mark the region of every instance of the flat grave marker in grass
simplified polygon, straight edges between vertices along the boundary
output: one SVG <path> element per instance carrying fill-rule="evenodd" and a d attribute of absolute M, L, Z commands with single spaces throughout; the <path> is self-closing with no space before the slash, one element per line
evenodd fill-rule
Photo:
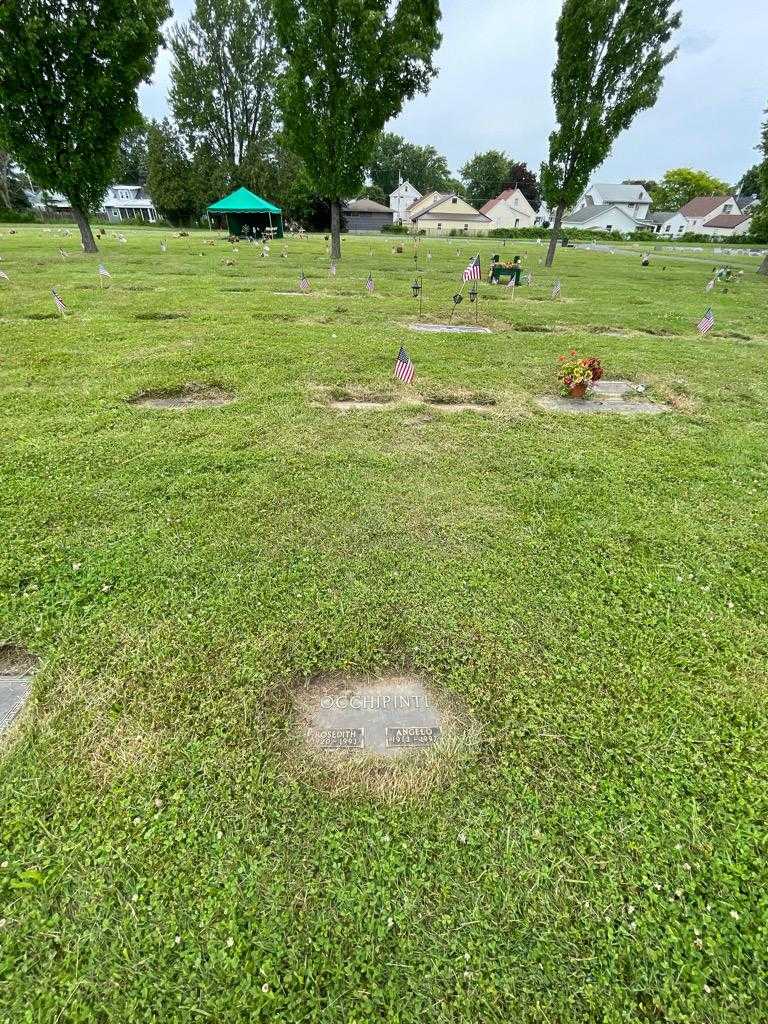
<path fill-rule="evenodd" d="M 0 734 L 6 730 L 20 713 L 29 695 L 30 679 L 36 665 L 36 660 L 30 653 L 14 645 L 0 645 Z"/>
<path fill-rule="evenodd" d="M 590 397 L 582 399 L 562 396 L 543 396 L 537 399 L 537 404 L 548 411 L 587 414 L 615 413 L 627 415 L 654 415 L 671 411 L 667 405 L 637 398 L 627 398 L 631 394 L 638 396 L 643 394 L 644 390 L 642 386 L 626 380 L 600 380 L 590 385 Z"/>
<path fill-rule="evenodd" d="M 131 405 L 154 409 L 184 411 L 188 409 L 222 407 L 230 404 L 235 401 L 235 395 L 215 386 L 206 387 L 189 385 L 182 388 L 163 391 L 150 391 L 142 392 L 128 400 Z"/>
<path fill-rule="evenodd" d="M 491 329 L 485 326 L 478 325 L 446 324 L 415 323 L 409 325 L 409 329 L 413 331 L 427 333 L 481 333 L 488 334 L 492 333 Z"/>
<path fill-rule="evenodd" d="M 439 743 L 443 734 L 443 715 L 421 681 L 410 675 L 313 685 L 303 698 L 303 726 L 308 746 L 321 751 L 341 751 L 374 754 L 386 757 L 395 757 L 405 752 L 429 748 Z"/>

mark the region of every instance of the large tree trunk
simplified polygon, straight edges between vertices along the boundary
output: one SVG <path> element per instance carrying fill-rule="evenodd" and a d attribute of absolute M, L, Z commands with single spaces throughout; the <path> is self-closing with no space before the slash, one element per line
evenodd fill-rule
<path fill-rule="evenodd" d="M 81 208 L 73 205 L 73 214 L 75 222 L 80 231 L 83 245 L 85 252 L 90 253 L 96 253 L 98 250 L 87 215 Z"/>
<path fill-rule="evenodd" d="M 336 261 L 340 260 L 341 256 L 341 207 L 339 199 L 332 199 L 330 204 L 331 212 L 331 260 Z"/>
<path fill-rule="evenodd" d="M 10 154 L 4 151 L 0 151 L 0 205 L 10 210 L 12 207 L 9 188 L 8 178 L 10 167 Z"/>
<path fill-rule="evenodd" d="M 767 254 L 757 272 L 764 275 L 768 276 L 768 254 Z"/>
<path fill-rule="evenodd" d="M 545 265 L 549 268 L 553 265 L 556 250 L 559 239 L 561 225 L 565 210 L 564 204 L 560 204 L 556 209 L 555 218 L 550 239 Z"/>

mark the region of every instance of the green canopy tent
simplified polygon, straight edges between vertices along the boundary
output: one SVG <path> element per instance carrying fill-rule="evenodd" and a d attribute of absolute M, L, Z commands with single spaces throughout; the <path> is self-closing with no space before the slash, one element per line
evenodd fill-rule
<path fill-rule="evenodd" d="M 223 218 L 231 235 L 241 235 L 245 227 L 256 228 L 263 233 L 266 228 L 275 229 L 275 237 L 283 238 L 283 221 L 281 209 L 242 187 L 208 207 L 209 224 L 213 215 Z"/>

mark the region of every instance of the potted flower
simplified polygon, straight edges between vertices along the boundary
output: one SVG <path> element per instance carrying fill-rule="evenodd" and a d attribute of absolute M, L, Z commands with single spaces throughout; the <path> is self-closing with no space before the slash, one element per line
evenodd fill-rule
<path fill-rule="evenodd" d="M 586 357 L 580 358 L 575 350 L 570 350 L 569 354 L 559 356 L 558 378 L 562 388 L 562 392 L 573 398 L 584 398 L 589 385 L 603 376 L 603 369 L 599 360 L 595 357 Z"/>

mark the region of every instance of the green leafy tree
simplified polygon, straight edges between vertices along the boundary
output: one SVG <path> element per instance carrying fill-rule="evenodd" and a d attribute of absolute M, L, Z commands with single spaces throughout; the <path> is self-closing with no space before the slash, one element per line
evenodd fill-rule
<path fill-rule="evenodd" d="M 150 78 L 160 38 L 160 25 L 171 13 L 167 0 L 31 0 L 14 0 L 0 4 L 0 138 L 41 188 L 60 191 L 70 200 L 86 252 L 97 251 L 89 221 L 89 211 L 98 207 L 112 178 L 119 142 L 126 129 L 138 122 L 137 86 Z"/>
<path fill-rule="evenodd" d="M 432 146 L 420 146 L 409 142 L 394 133 L 382 132 L 378 138 L 367 169 L 372 182 L 388 197 L 397 187 L 401 178 L 408 181 L 423 194 L 433 191 L 450 191 L 450 173 L 446 159 Z"/>
<path fill-rule="evenodd" d="M 151 124 L 148 131 L 148 190 L 159 213 L 173 223 L 188 224 L 198 212 L 199 195 L 195 193 L 197 184 L 193 171 L 192 163 L 185 150 L 180 136 L 167 119 Z"/>
<path fill-rule="evenodd" d="M 269 151 L 274 136 L 275 92 L 279 54 L 269 0 L 196 0 L 194 12 L 188 22 L 175 28 L 170 34 L 170 47 L 173 55 L 169 99 L 175 120 L 190 151 L 195 152 L 202 144 L 223 163 L 234 169 L 255 153 L 264 154 Z"/>
<path fill-rule="evenodd" d="M 704 171 L 695 170 L 690 168 L 677 168 L 666 172 L 658 186 L 650 193 L 654 207 L 659 210 L 676 211 L 696 197 L 729 195 L 732 191 L 729 185 Z"/>
<path fill-rule="evenodd" d="M 538 181 L 534 173 L 528 168 L 526 163 L 511 161 L 508 173 L 507 187 L 518 187 L 536 212 L 541 207 L 541 195 Z"/>
<path fill-rule="evenodd" d="M 125 184 L 142 185 L 146 183 L 148 171 L 147 124 L 142 117 L 139 122 L 128 129 L 123 135 L 120 141 L 114 172 L 114 178 L 116 182 Z"/>
<path fill-rule="evenodd" d="M 286 66 L 279 94 L 288 145 L 301 159 L 314 189 L 331 204 L 331 258 L 340 259 L 341 200 L 360 192 L 377 140 L 384 124 L 401 110 L 404 100 L 426 89 L 435 72 L 431 58 L 439 42 L 439 0 L 273 0 L 277 33 L 283 48 Z"/>
<path fill-rule="evenodd" d="M 762 196 L 763 192 L 763 183 L 761 173 L 761 164 L 755 164 L 747 170 L 737 184 L 736 190 L 738 194 L 742 195 L 751 196 L 755 195 Z"/>
<path fill-rule="evenodd" d="M 759 238 L 763 241 L 768 241 L 768 118 L 762 123 L 761 140 L 757 148 L 762 152 L 763 158 L 760 168 L 761 190 L 762 202 L 752 221 L 751 230 L 754 237 Z M 764 259 L 759 269 L 759 273 L 768 277 L 768 253 Z M 768 114 L 768 107 L 764 113 Z"/>
<path fill-rule="evenodd" d="M 555 214 L 546 264 L 552 266 L 564 211 L 576 202 L 586 187 L 593 171 L 605 161 L 616 139 L 631 123 L 638 112 L 655 104 L 661 87 L 663 70 L 674 58 L 676 51 L 665 48 L 682 16 L 672 10 L 674 0 L 564 0 L 556 31 L 558 56 L 552 82 L 553 99 L 558 123 L 549 140 L 549 160 L 542 165 L 540 178 L 543 197 Z"/>
<path fill-rule="evenodd" d="M 379 186 L 375 184 L 372 184 L 364 188 L 360 194 L 361 197 L 371 200 L 385 206 L 389 206 L 389 198 Z"/>
<path fill-rule="evenodd" d="M 460 170 L 461 177 L 465 183 L 468 201 L 474 206 L 478 208 L 491 199 L 496 197 L 504 188 L 508 181 L 511 162 L 507 154 L 496 150 L 490 150 L 483 153 L 475 154 Z"/>

